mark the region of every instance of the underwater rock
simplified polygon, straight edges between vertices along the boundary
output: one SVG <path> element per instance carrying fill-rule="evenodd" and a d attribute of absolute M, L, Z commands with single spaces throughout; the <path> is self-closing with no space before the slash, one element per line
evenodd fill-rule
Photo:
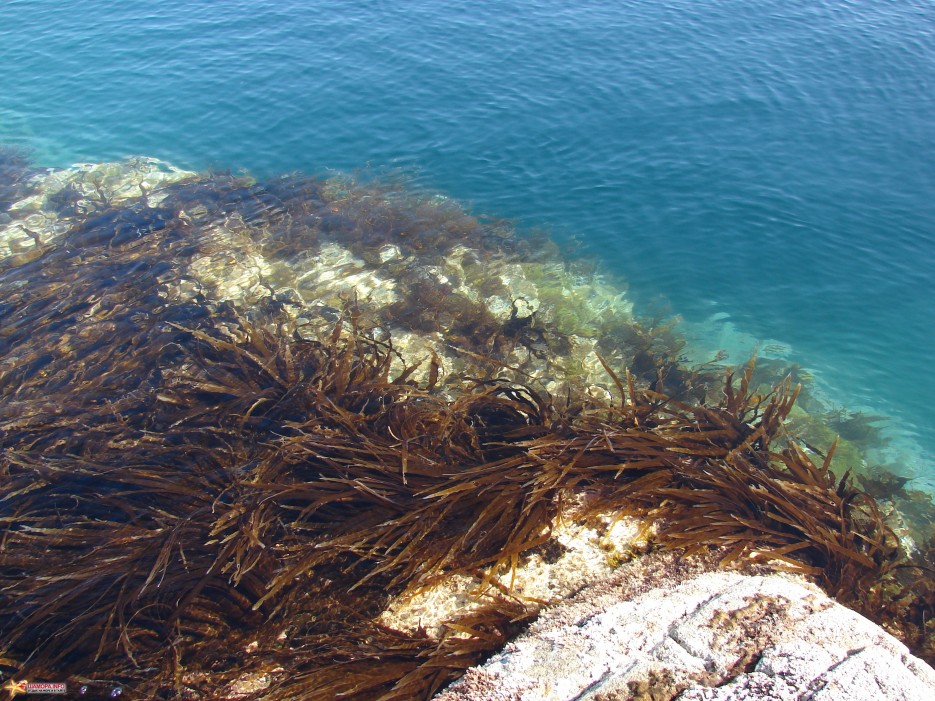
<path fill-rule="evenodd" d="M 66 232 L 72 225 L 70 220 L 109 208 L 126 205 L 132 201 L 145 200 L 148 206 L 155 207 L 166 197 L 166 187 L 171 184 L 194 179 L 195 173 L 177 168 L 158 159 L 141 157 L 120 162 L 77 164 L 65 169 L 45 169 L 33 175 L 28 182 L 30 195 L 5 204 L 8 220 L 0 223 L 0 259 L 10 256 L 27 254 L 37 248 L 51 244 Z"/>
<path fill-rule="evenodd" d="M 555 604 L 585 588 L 610 577 L 622 561 L 629 559 L 646 548 L 649 529 L 640 520 L 601 513 L 582 523 L 571 512 L 563 514 L 547 543 L 518 557 L 515 568 L 505 568 L 499 572 L 489 572 L 484 576 L 455 575 L 442 581 L 438 586 L 392 600 L 379 618 L 380 623 L 405 631 L 425 630 L 432 637 L 441 638 L 445 622 L 489 604 L 501 591 L 509 591 L 511 596 L 529 603 L 533 610 L 544 604 Z"/>
<path fill-rule="evenodd" d="M 336 319 L 319 311 L 365 304 L 370 325 L 400 331 L 395 368 L 421 363 L 427 349 L 441 358 L 457 347 L 458 362 L 447 362 L 448 369 L 471 367 L 475 375 L 505 374 L 517 381 L 551 384 L 557 376 L 582 375 L 576 386 L 593 385 L 592 397 L 609 397 L 614 387 L 596 357 L 594 335 L 600 329 L 631 325 L 632 307 L 621 290 L 566 262 L 558 262 L 552 244 L 542 244 L 535 253 L 507 225 L 481 221 L 465 213 L 447 197 L 418 195 L 392 185 L 357 182 L 344 176 L 325 180 L 291 177 L 260 183 L 245 177 L 194 174 L 152 158 L 135 158 L 123 162 L 75 165 L 69 168 L 31 171 L 13 160 L 9 178 L 14 185 L 29 176 L 27 186 L 4 190 L 13 200 L 1 203 L 7 211 L 0 225 L 0 257 L 15 267 L 37 259 L 68 237 L 67 244 L 79 258 L 103 243 L 106 251 L 153 233 L 185 240 L 165 262 L 175 270 L 161 276 L 157 294 L 169 303 L 230 304 L 245 313 L 272 302 L 309 337 L 327 332 Z M 621 372 L 626 351 L 607 358 Z M 426 336 L 417 343 L 412 334 Z"/>
<path fill-rule="evenodd" d="M 611 701 L 615 699 L 717 701 L 808 698 L 817 701 L 870 701 L 878 698 L 925 701 L 935 696 L 935 671 L 875 624 L 837 603 L 801 578 L 778 574 L 704 571 L 703 565 L 678 563 L 669 555 L 652 555 L 626 566 L 611 579 L 591 587 L 541 615 L 527 632 L 507 645 L 505 649 L 436 696 L 434 701 L 493 701 L 523 699 L 542 701 Z"/>

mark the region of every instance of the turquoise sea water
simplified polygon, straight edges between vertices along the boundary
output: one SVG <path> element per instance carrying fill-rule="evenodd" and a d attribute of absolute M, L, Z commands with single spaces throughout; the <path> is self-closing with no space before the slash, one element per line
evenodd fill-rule
<path fill-rule="evenodd" d="M 889 417 L 890 446 L 878 458 L 935 490 L 935 430 L 930 401 L 935 392 L 935 8 L 925 0 L 806 1 L 705 0 L 609 2 L 415 0 L 395 2 L 288 0 L 123 0 L 8 0 L 0 5 L 0 144 L 24 145 L 43 166 L 144 154 L 187 167 L 245 168 L 261 176 L 291 170 L 402 169 L 422 185 L 471 203 L 476 211 L 514 218 L 521 227 L 547 227 L 576 254 L 597 258 L 627 281 L 641 309 L 651 314 L 662 298 L 706 352 L 726 347 L 739 363 L 759 339 L 761 350 L 806 365 L 835 403 Z"/>

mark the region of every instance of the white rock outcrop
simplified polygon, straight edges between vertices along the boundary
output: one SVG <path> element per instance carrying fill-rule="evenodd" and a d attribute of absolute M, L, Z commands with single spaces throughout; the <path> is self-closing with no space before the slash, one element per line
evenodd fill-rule
<path fill-rule="evenodd" d="M 877 625 L 837 603 L 803 579 L 781 574 L 746 574 L 730 571 L 693 571 L 665 555 L 639 572 L 627 571 L 545 612 L 527 632 L 502 651 L 437 696 L 435 701 L 613 701 L 619 699 L 702 701 L 738 701 L 766 699 L 825 701 L 901 700 L 929 701 L 935 697 L 935 671 Z"/>

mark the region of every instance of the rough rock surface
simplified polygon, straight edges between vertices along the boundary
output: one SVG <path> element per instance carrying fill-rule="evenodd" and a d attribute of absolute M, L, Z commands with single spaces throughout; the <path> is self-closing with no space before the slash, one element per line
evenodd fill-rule
<path fill-rule="evenodd" d="M 664 556 L 640 565 L 642 571 L 627 570 L 608 582 L 589 589 L 543 614 L 527 633 L 437 696 L 435 701 L 490 700 L 532 701 L 640 699 L 644 700 L 739 701 L 747 699 L 845 700 L 882 699 L 928 700 L 935 697 L 935 671 L 877 625 L 834 601 L 802 579 L 780 574 L 744 574 L 739 572 L 707 571 Z"/>

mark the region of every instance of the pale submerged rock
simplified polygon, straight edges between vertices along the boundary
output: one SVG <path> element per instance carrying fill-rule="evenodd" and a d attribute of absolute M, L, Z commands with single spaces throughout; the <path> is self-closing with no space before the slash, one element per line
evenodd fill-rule
<path fill-rule="evenodd" d="M 428 382 L 431 372 L 431 361 L 434 356 L 438 365 L 439 378 L 443 378 L 448 374 L 464 368 L 463 360 L 448 352 L 448 347 L 440 333 L 415 333 L 404 329 L 394 328 L 389 333 L 395 353 L 391 354 L 390 379 L 398 378 L 407 368 L 415 366 L 409 377 L 412 381 L 424 384 Z"/>
<path fill-rule="evenodd" d="M 382 624 L 411 632 L 423 627 L 432 637 L 438 637 L 444 629 L 444 622 L 476 609 L 489 602 L 485 594 L 495 594 L 505 589 L 518 599 L 537 605 L 541 602 L 556 602 L 612 574 L 618 561 L 632 548 L 641 548 L 645 543 L 646 532 L 639 521 L 608 514 L 601 516 L 599 528 L 575 520 L 571 513 L 551 533 L 550 555 L 537 551 L 524 555 L 518 563 L 516 571 L 507 570 L 499 573 L 487 573 L 489 579 L 459 574 L 447 577 L 438 585 L 413 595 L 396 597 L 378 619 Z"/>
<path fill-rule="evenodd" d="M 309 302 L 322 302 L 330 304 L 339 304 L 352 299 L 356 295 L 359 300 L 368 302 L 375 309 L 392 303 L 397 299 L 395 281 L 381 276 L 378 272 L 368 268 L 363 260 L 357 257 L 347 249 L 336 243 L 330 242 L 321 246 L 316 256 L 304 259 L 304 265 L 297 267 L 297 288 L 304 299 Z"/>
<path fill-rule="evenodd" d="M 381 263 L 387 263 L 388 261 L 395 260 L 402 257 L 400 250 L 397 246 L 390 244 L 382 246 L 379 252 L 379 256 Z"/>
<path fill-rule="evenodd" d="M 489 297 L 484 300 L 484 304 L 493 317 L 499 321 L 504 322 L 509 320 L 511 316 L 513 308 L 512 300 L 505 296 L 494 295 Z"/>
<path fill-rule="evenodd" d="M 523 297 L 521 297 L 514 300 L 513 305 L 515 312 L 515 318 L 520 319 L 525 319 L 530 317 L 535 313 L 538 308 L 538 300 L 529 300 Z"/>
<path fill-rule="evenodd" d="M 265 283 L 271 272 L 271 267 L 261 255 L 255 251 L 249 229 L 238 216 L 231 216 L 224 222 L 206 229 L 205 236 L 207 243 L 204 253 L 192 259 L 188 267 L 187 275 L 198 283 L 201 289 L 206 290 L 210 298 L 217 301 L 230 301 L 242 304 L 252 304 L 270 291 Z"/>
<path fill-rule="evenodd" d="M 509 264 L 499 275 L 500 279 L 507 290 L 516 310 L 515 318 L 525 318 L 533 314 L 539 309 L 538 288 L 527 276 L 524 266 L 520 264 Z"/>
<path fill-rule="evenodd" d="M 117 162 L 75 164 L 65 169 L 49 169 L 34 176 L 31 183 L 36 193 L 11 204 L 7 212 L 9 220 L 0 224 L 0 259 L 13 255 L 21 255 L 39 247 L 49 245 L 68 230 L 69 226 L 57 210 L 64 207 L 84 213 L 106 206 L 127 204 L 135 200 L 145 200 L 149 206 L 155 206 L 165 198 L 165 188 L 170 184 L 195 178 L 195 173 L 177 168 L 158 159 L 139 157 Z"/>

